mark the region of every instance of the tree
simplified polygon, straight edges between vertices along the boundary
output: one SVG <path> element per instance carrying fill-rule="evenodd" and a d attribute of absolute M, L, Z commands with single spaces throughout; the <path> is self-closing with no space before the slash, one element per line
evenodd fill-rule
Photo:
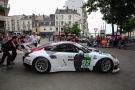
<path fill-rule="evenodd" d="M 64 34 L 67 34 L 71 33 L 71 26 L 70 28 L 69 24 L 65 23 L 64 28 Z"/>
<path fill-rule="evenodd" d="M 88 8 L 87 13 L 88 11 L 90 15 L 91 12 L 94 12 L 98 10 L 99 8 L 100 10 L 100 11 L 103 15 L 103 19 L 109 23 L 113 24 L 112 25 L 112 33 L 114 36 L 114 24 L 120 25 L 120 33 L 122 30 L 122 26 L 124 21 L 129 17 L 135 14 L 135 0 L 89 0 L 84 4 L 83 8 L 84 7 Z"/>
<path fill-rule="evenodd" d="M 77 34 L 75 35 L 79 36 L 81 31 L 79 27 L 79 24 L 76 22 L 75 22 L 72 27 L 71 30 L 71 34 Z"/>
<path fill-rule="evenodd" d="M 79 25 L 76 21 L 71 27 L 69 24 L 65 23 L 64 28 L 64 33 L 67 34 L 71 33 L 72 34 L 76 34 L 78 37 L 80 34 L 81 29 L 80 31 L 79 26 Z"/>
<path fill-rule="evenodd" d="M 133 29 L 135 29 L 135 17 L 130 17 L 125 23 L 124 21 L 123 28 L 124 32 L 128 32 L 128 37 L 129 35 L 129 33 L 132 32 Z"/>

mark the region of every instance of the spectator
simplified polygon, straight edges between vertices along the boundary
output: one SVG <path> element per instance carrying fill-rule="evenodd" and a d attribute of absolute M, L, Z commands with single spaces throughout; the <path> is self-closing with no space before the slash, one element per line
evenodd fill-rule
<path fill-rule="evenodd" d="M 37 46 L 38 38 L 35 31 L 34 33 L 33 31 L 33 35 L 31 35 L 30 40 L 35 46 L 36 48 Z"/>
<path fill-rule="evenodd" d="M 36 36 L 38 37 L 38 44 L 40 44 L 41 38 L 41 36 L 40 35 Z"/>

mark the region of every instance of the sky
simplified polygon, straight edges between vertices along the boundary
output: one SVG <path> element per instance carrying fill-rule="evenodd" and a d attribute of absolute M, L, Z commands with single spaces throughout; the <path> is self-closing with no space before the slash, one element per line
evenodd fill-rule
<path fill-rule="evenodd" d="M 67 0 L 9 0 L 10 8 L 9 16 L 14 15 L 21 15 L 23 14 L 28 15 L 32 15 L 33 13 L 35 14 L 39 14 L 41 15 L 46 14 L 44 15 L 54 14 L 56 9 L 59 8 L 59 9 L 63 9 L 63 6 L 65 6 L 65 1 Z M 98 28 L 97 34 L 99 31 L 99 30 L 103 29 L 103 23 L 105 26 L 104 22 L 105 23 L 101 18 L 102 18 L 102 14 L 98 11 L 99 12 L 94 12 L 89 15 L 88 16 L 88 20 L 87 18 L 89 30 L 90 33 L 95 33 L 94 30 L 94 28 Z M 106 27 L 106 33 L 111 33 L 111 25 L 107 24 Z M 84 0 L 85 2 L 88 0 Z"/>

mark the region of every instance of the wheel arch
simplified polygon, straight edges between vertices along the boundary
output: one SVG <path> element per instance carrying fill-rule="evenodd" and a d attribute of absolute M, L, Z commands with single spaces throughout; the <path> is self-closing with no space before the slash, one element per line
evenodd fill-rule
<path fill-rule="evenodd" d="M 32 67 L 33 69 L 34 62 L 39 58 L 44 58 L 48 60 L 49 62 L 51 66 L 51 64 L 49 60 L 50 59 L 45 58 L 47 57 L 41 56 L 39 56 L 35 58 L 32 63 Z"/>
<path fill-rule="evenodd" d="M 114 66 L 113 61 L 113 60 L 107 57 L 104 57 L 102 58 L 95 63 L 94 70 L 96 69 L 97 70 L 99 63 L 104 59 L 109 59 L 111 62 L 112 66 L 111 70 L 112 70 Z"/>

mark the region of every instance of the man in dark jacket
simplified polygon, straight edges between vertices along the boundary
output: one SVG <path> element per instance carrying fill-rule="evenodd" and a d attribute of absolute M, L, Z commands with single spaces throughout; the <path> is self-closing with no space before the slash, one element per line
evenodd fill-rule
<path fill-rule="evenodd" d="M 18 38 L 16 37 L 18 36 L 13 36 L 11 40 L 8 41 L 4 44 L 2 46 L 3 55 L 1 61 L 0 60 L 0 65 L 3 65 L 4 61 L 7 55 L 7 68 L 12 68 L 11 63 L 13 60 L 14 62 L 14 58 L 15 59 L 17 54 L 16 51 L 17 47 L 16 43 Z M 12 55 L 8 52 L 11 51 L 12 51 Z"/>

